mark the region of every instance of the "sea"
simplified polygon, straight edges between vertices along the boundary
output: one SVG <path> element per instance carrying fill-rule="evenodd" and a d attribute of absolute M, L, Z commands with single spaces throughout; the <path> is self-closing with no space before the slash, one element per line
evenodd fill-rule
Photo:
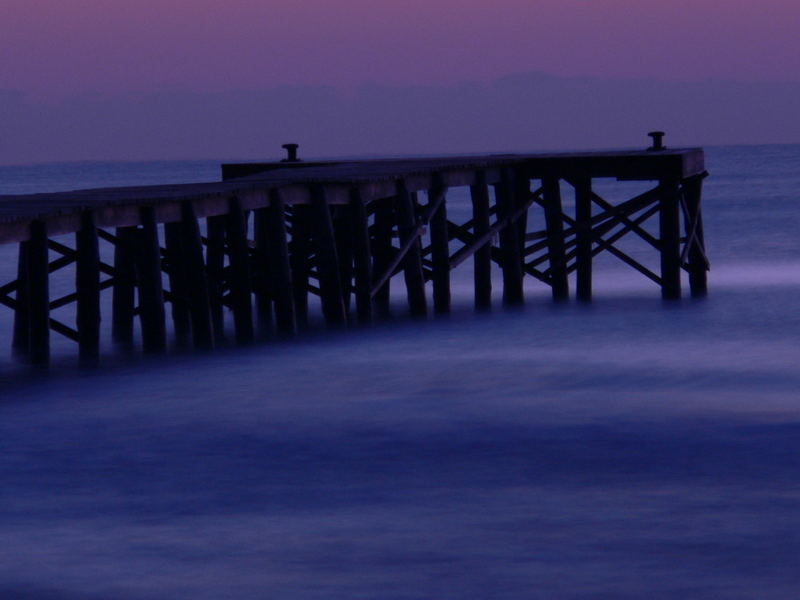
<path fill-rule="evenodd" d="M 664 303 L 655 284 L 609 255 L 597 256 L 594 302 L 554 304 L 543 284 L 526 280 L 526 305 L 517 311 L 502 310 L 497 283 L 495 308 L 488 314 L 473 313 L 469 264 L 454 272 L 454 314 L 421 323 L 407 319 L 401 285 L 395 284 L 393 321 L 370 328 L 332 334 L 319 325 L 294 343 L 271 342 L 201 354 L 173 351 L 164 357 L 119 356 L 106 341 L 99 368 L 80 368 L 73 343 L 54 338 L 52 367 L 32 370 L 10 355 L 10 311 L 0 312 L 0 598 L 14 600 L 427 599 L 537 599 L 798 598 L 800 586 L 800 145 L 707 147 L 703 207 L 707 252 L 711 265 L 708 297 Z M 95 162 L 0 167 L 0 195 L 104 186 L 219 180 L 219 161 L 121 163 Z M 16 247 L 0 247 L 2 281 L 14 279 Z M 599 182 L 600 195 L 629 197 L 637 184 Z M 448 205 L 451 216 L 467 212 L 468 198 L 455 192 Z M 657 256 L 630 240 L 630 251 L 657 266 Z"/>

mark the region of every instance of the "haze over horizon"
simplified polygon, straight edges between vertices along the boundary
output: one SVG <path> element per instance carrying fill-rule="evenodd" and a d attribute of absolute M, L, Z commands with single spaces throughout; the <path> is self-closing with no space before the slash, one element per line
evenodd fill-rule
<path fill-rule="evenodd" d="M 253 0 L 144 1 L 123 6 L 95 0 L 41 1 L 7 0 L 0 32 L 0 163 L 98 159 L 120 160 L 219 157 L 260 158 L 288 140 L 300 142 L 307 153 L 319 155 L 453 152 L 639 146 L 647 129 L 666 129 L 672 144 L 800 143 L 795 106 L 800 82 L 800 4 L 786 0 L 769 0 L 756 4 L 738 0 L 676 0 L 667 4 L 648 0 L 500 0 L 490 4 L 473 0 L 410 0 L 401 4 L 346 0 L 340 2 L 266 3 Z"/>

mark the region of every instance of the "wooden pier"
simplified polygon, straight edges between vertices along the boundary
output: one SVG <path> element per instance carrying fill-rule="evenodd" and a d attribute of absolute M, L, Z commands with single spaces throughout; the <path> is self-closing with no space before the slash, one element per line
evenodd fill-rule
<path fill-rule="evenodd" d="M 591 301 L 593 258 L 601 252 L 610 253 L 658 285 L 665 300 L 681 297 L 681 270 L 686 270 L 692 295 L 705 295 L 707 269 L 700 204 L 705 159 L 701 149 L 666 150 L 657 145 L 647 151 L 529 155 L 498 155 L 385 160 L 300 162 L 289 144 L 290 161 L 223 165 L 223 182 L 100 189 L 18 196 L 0 196 L 0 244 L 19 243 L 17 278 L 0 287 L 0 303 L 14 311 L 13 332 L 1 332 L 21 358 L 39 364 L 48 362 L 51 332 L 76 341 L 82 361 L 96 361 L 101 347 L 101 317 L 110 317 L 113 342 L 127 348 L 134 344 L 137 320 L 143 352 L 164 352 L 170 345 L 208 349 L 224 342 L 230 319 L 235 342 L 292 336 L 309 325 L 309 294 L 318 296 L 324 320 L 332 329 L 367 323 L 390 315 L 390 289 L 401 275 L 410 314 L 419 319 L 451 311 L 450 272 L 469 259 L 474 265 L 474 304 L 481 311 L 492 304 L 492 268 L 502 273 L 502 302 L 511 306 L 523 303 L 526 278 L 550 288 L 555 302 L 569 299 L 569 275 L 574 272 L 576 300 Z M 650 182 L 644 192 L 614 203 L 598 194 L 594 184 L 601 179 Z M 636 236 L 656 253 L 658 268 L 649 268 L 618 246 L 624 236 Z M 447 199 L 457 187 L 469 188 L 470 219 L 454 223 Z M 50 291 L 51 274 L 74 265 L 74 282 L 71 292 L 55 299 Z M 55 310 L 76 303 L 74 324 L 56 319 Z M 561 194 L 568 187 L 574 210 L 567 210 Z M 103 291 L 110 290 L 111 302 L 100 302 Z M 101 315 L 101 308 L 110 305 L 110 315 Z M 652 218 L 658 229 L 645 227 Z"/>

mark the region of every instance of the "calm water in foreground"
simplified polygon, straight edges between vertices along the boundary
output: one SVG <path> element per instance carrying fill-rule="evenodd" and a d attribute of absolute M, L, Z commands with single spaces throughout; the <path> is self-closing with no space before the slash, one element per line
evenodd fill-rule
<path fill-rule="evenodd" d="M 552 306 L 542 288 L 531 282 L 525 310 L 477 317 L 469 311 L 469 273 L 458 275 L 457 311 L 450 320 L 420 325 L 397 323 L 347 335 L 321 335 L 290 345 L 269 345 L 151 361 L 107 358 L 103 368 L 85 373 L 75 368 L 71 346 L 57 345 L 55 365 L 48 373 L 32 373 L 10 360 L 7 310 L 0 321 L 4 348 L 0 354 L 0 599 L 88 599 L 569 598 L 795 598 L 800 585 L 800 207 L 800 146 L 709 148 L 704 213 L 712 267 L 709 298 L 663 305 L 654 285 L 607 258 L 597 263 L 597 300 L 589 306 Z M 217 178 L 217 163 L 90 164 L 0 168 L 0 193 L 148 182 L 211 180 Z M 3 278 L 12 278 L 15 249 L 2 248 Z"/>

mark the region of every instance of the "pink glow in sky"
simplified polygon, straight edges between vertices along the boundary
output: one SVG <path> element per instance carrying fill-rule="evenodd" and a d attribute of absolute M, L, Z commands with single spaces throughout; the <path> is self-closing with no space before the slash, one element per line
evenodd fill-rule
<path fill-rule="evenodd" d="M 0 28 L 0 88 L 59 95 L 88 91 L 146 90 L 167 87 L 213 90 L 272 87 L 285 84 L 330 84 L 346 87 L 365 82 L 423 84 L 492 79 L 511 73 L 537 71 L 569 76 L 644 77 L 673 80 L 723 78 L 751 81 L 800 81 L 800 2 L 796 0 L 435 0 L 384 1 L 380 0 L 136 0 L 4 0 Z"/>

